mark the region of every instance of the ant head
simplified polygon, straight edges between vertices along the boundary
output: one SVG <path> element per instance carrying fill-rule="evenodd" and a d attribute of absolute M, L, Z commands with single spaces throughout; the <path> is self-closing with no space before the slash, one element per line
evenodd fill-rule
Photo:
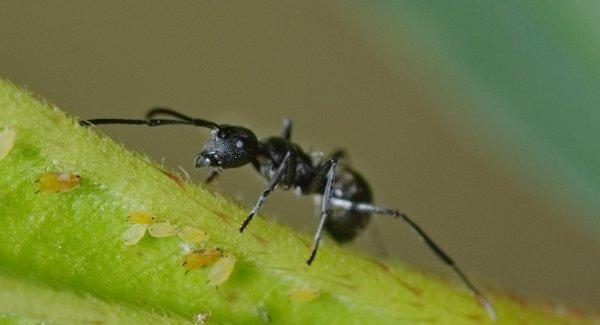
<path fill-rule="evenodd" d="M 237 126 L 221 125 L 213 129 L 210 140 L 204 147 L 203 151 L 196 157 L 195 166 L 198 168 L 206 167 L 227 168 L 233 168 L 240 167 L 252 161 L 257 154 L 259 146 L 258 141 L 253 132 L 246 128 Z"/>

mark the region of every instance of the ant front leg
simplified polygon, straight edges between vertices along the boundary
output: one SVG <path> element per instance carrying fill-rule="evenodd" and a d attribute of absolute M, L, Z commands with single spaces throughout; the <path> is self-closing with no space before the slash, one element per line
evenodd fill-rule
<path fill-rule="evenodd" d="M 242 233 L 254 217 L 258 212 L 264 203 L 269 194 L 274 190 L 282 178 L 290 162 L 290 159 L 292 155 L 292 151 L 288 151 L 285 156 L 276 172 L 271 179 L 267 187 L 261 194 L 257 202 L 248 216 L 243 222 L 239 229 L 239 232 Z"/>
<path fill-rule="evenodd" d="M 335 175 L 335 170 L 337 166 L 337 157 L 332 157 L 323 165 L 319 171 L 319 173 L 315 179 L 318 182 L 324 175 L 328 175 L 327 178 L 327 182 L 324 190 L 323 197 L 321 212 L 321 217 L 319 225 L 313 241 L 313 247 L 310 256 L 306 262 L 309 265 L 311 265 L 316 256 L 322 236 L 323 228 L 326 223 L 330 213 L 331 197 L 332 191 Z"/>

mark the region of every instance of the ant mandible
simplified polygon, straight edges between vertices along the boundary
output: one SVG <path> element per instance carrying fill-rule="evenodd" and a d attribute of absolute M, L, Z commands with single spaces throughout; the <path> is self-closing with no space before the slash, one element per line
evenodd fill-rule
<path fill-rule="evenodd" d="M 158 107 L 148 111 L 145 119 L 92 119 L 80 122 L 84 125 L 122 124 L 156 126 L 171 125 L 187 125 L 203 127 L 211 129 L 210 141 L 206 143 L 202 151 L 195 159 L 195 168 L 212 168 L 206 180 L 207 184 L 215 179 L 223 169 L 240 167 L 251 163 L 256 170 L 268 180 L 268 184 L 249 214 L 239 228 L 240 234 L 244 231 L 261 208 L 269 194 L 278 186 L 287 190 L 293 188 L 305 195 L 320 195 L 321 215 L 319 224 L 314 237 L 312 249 L 306 264 L 311 265 L 316 256 L 324 229 L 328 231 L 337 242 L 346 242 L 352 240 L 366 227 L 372 214 L 387 215 L 405 222 L 445 264 L 449 265 L 467 287 L 472 291 L 485 308 L 492 319 L 496 318 L 494 309 L 491 303 L 472 283 L 452 259 L 413 221 L 404 213 L 394 209 L 372 204 L 373 196 L 369 185 L 361 175 L 345 164 L 338 161 L 345 157 L 344 151 L 336 151 L 325 160 L 312 158 L 308 155 L 296 144 L 291 141 L 292 122 L 285 118 L 282 136 L 273 136 L 259 141 L 252 131 L 244 127 L 220 124 L 202 119 L 192 118 L 168 108 Z M 159 115 L 168 116 L 175 119 L 154 118 Z"/>

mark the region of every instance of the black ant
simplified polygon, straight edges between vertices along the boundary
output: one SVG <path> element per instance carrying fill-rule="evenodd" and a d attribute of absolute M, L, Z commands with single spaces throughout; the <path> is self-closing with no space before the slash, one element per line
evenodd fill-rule
<path fill-rule="evenodd" d="M 124 124 L 153 126 L 174 125 L 192 125 L 211 129 L 210 141 L 206 143 L 202 151 L 195 159 L 195 168 L 211 167 L 206 183 L 211 182 L 221 173 L 222 169 L 241 167 L 250 163 L 261 174 L 269 181 L 267 188 L 263 191 L 250 213 L 240 226 L 239 233 L 243 232 L 260 209 L 271 192 L 278 186 L 287 190 L 293 188 L 305 195 L 320 195 L 321 217 L 314 239 L 312 249 L 306 264 L 311 265 L 316 256 L 322 236 L 323 229 L 327 230 L 337 242 L 347 242 L 357 236 L 368 224 L 371 214 L 387 215 L 405 222 L 445 264 L 449 265 L 484 306 L 492 319 L 497 318 L 491 303 L 472 283 L 455 263 L 420 227 L 405 214 L 397 210 L 373 204 L 373 194 L 366 180 L 359 173 L 339 161 L 345 156 L 345 152 L 340 150 L 333 153 L 326 160 L 309 157 L 297 144 L 291 142 L 292 122 L 285 118 L 282 135 L 259 140 L 251 130 L 240 126 L 227 125 L 190 117 L 170 109 L 159 107 L 150 110 L 146 115 L 146 119 L 93 119 L 80 122 L 84 125 L 113 124 Z M 175 119 L 155 119 L 156 115 L 166 115 Z"/>

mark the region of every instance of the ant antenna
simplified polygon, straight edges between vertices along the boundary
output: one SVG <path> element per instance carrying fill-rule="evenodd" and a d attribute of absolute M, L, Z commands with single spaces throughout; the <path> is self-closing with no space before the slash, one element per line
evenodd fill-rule
<path fill-rule="evenodd" d="M 160 115 L 165 115 L 175 117 L 185 121 L 193 122 L 195 125 L 208 127 L 218 129 L 220 125 L 216 123 L 203 119 L 193 118 L 173 110 L 168 108 L 162 107 L 156 107 L 149 110 L 146 115 L 146 118 L 151 119 L 155 117 L 153 116 Z"/>
<path fill-rule="evenodd" d="M 219 129 L 221 125 L 207 120 L 192 118 L 168 108 L 157 107 L 152 109 L 146 114 L 147 119 L 92 119 L 80 121 L 80 124 L 85 125 L 114 124 L 144 125 L 151 126 L 174 125 L 188 125 L 204 127 L 212 129 Z M 178 119 L 155 119 L 151 117 L 159 114 L 172 116 Z"/>
<path fill-rule="evenodd" d="M 149 110 L 146 115 L 146 118 L 151 119 L 157 115 L 165 115 L 175 117 L 184 121 L 192 122 L 195 126 L 203 126 L 211 128 L 217 129 L 221 126 L 219 124 L 203 119 L 193 118 L 169 108 L 163 107 L 156 107 Z"/>

